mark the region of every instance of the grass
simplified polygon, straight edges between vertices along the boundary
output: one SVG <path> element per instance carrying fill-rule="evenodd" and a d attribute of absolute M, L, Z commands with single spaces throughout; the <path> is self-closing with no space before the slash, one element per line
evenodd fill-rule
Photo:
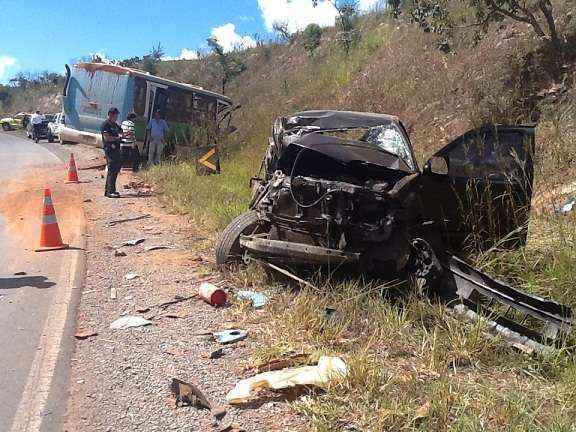
<path fill-rule="evenodd" d="M 526 93 L 548 88 L 551 83 L 541 79 L 525 82 L 524 55 L 535 48 L 533 39 L 520 37 L 502 41 L 496 32 L 475 46 L 454 43 L 455 55 L 444 55 L 435 50 L 435 37 L 403 24 L 391 23 L 383 14 L 366 18 L 359 46 L 346 58 L 337 48 L 331 30 L 325 31 L 322 44 L 314 58 L 309 58 L 297 39 L 291 46 L 271 45 L 246 51 L 247 72 L 231 86 L 232 97 L 244 106 L 234 118 L 239 131 L 230 141 L 220 176 L 196 177 L 193 163 L 163 164 L 147 173 L 175 208 L 187 214 L 207 229 L 217 233 L 235 216 L 246 209 L 249 198 L 248 179 L 257 172 L 274 116 L 310 108 L 335 108 L 394 113 L 406 121 L 420 161 L 458 134 L 486 121 L 527 122 L 536 109 L 542 113 L 538 130 L 535 170 L 535 203 L 527 246 L 513 253 L 496 250 L 477 256 L 477 265 L 521 288 L 576 307 L 573 279 L 576 250 L 575 216 L 556 216 L 552 210 L 572 192 L 561 189 L 574 180 L 576 113 L 573 102 L 576 97 L 572 88 L 563 103 L 525 105 Z M 576 429 L 576 365 L 568 349 L 549 356 L 527 356 L 514 350 L 498 338 L 488 337 L 482 323 L 468 324 L 449 314 L 445 308 L 398 286 L 352 278 L 345 281 L 317 280 L 320 290 L 288 290 L 255 266 L 229 275 L 238 287 L 269 291 L 272 302 L 257 315 L 241 305 L 237 311 L 238 322 L 259 323 L 258 346 L 250 362 L 265 361 L 295 352 L 309 353 L 314 361 L 326 354 L 343 356 L 351 371 L 345 382 L 291 402 L 294 410 L 307 418 L 312 431 L 367 430 L 485 431 L 571 431 Z M 169 77 L 186 81 L 188 77 L 208 88 L 215 86 L 209 58 L 197 62 L 161 65 Z M 327 318 L 326 308 L 335 309 L 335 314 Z"/>

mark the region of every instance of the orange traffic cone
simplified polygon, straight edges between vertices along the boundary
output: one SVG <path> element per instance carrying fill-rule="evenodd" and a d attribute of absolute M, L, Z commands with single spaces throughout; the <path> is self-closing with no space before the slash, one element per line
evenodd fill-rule
<path fill-rule="evenodd" d="M 79 183 L 79 179 L 78 177 L 77 170 L 73 153 L 71 153 L 70 156 L 68 172 L 68 178 L 67 183 Z"/>
<path fill-rule="evenodd" d="M 64 249 L 68 248 L 68 245 L 63 243 L 52 201 L 50 189 L 44 189 L 44 197 L 42 217 L 42 221 L 40 243 L 40 248 L 35 250 L 38 252 L 43 251 Z"/>

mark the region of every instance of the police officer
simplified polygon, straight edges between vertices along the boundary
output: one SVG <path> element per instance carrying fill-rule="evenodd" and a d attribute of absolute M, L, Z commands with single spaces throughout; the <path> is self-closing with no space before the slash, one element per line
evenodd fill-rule
<path fill-rule="evenodd" d="M 122 129 L 117 123 L 118 116 L 119 112 L 117 108 L 111 108 L 108 112 L 108 117 L 101 127 L 103 145 L 107 162 L 107 174 L 105 190 L 105 196 L 109 198 L 117 198 L 121 195 L 116 191 L 116 179 L 122 167 L 122 160 L 120 147 L 122 138 Z"/>

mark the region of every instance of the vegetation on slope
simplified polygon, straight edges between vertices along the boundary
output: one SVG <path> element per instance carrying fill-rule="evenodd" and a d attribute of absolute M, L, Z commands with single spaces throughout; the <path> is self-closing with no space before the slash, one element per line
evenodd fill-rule
<path fill-rule="evenodd" d="M 226 144 L 222 175 L 196 178 L 192 163 L 168 163 L 149 172 L 177 208 L 216 231 L 245 209 L 249 198 L 248 179 L 257 172 L 273 118 L 300 110 L 325 108 L 394 113 L 407 123 L 420 160 L 470 128 L 488 122 L 510 123 L 538 121 L 535 203 L 528 246 L 515 252 L 492 251 L 477 257 L 477 264 L 522 288 L 576 306 L 573 284 L 576 242 L 573 217 L 557 216 L 552 209 L 576 189 L 573 176 L 576 160 L 576 96 L 573 86 L 575 52 L 567 52 L 561 66 L 528 26 L 498 22 L 479 42 L 465 34 L 452 35 L 449 55 L 438 49 L 446 35 L 422 31 L 420 26 L 376 12 L 361 19 L 359 42 L 346 56 L 339 47 L 335 29 L 324 30 L 320 45 L 311 56 L 301 35 L 284 44 L 264 44 L 242 53 L 248 71 L 227 85 L 231 96 L 243 106 L 234 119 L 240 131 Z M 443 307 L 414 294 L 389 300 L 390 285 L 358 279 L 346 282 L 318 281 L 319 290 L 306 289 L 291 293 L 265 276 L 257 266 L 235 275 L 240 286 L 271 287 L 273 302 L 260 319 L 265 330 L 256 360 L 265 360 L 295 352 L 344 355 L 352 370 L 346 382 L 319 395 L 307 396 L 294 403 L 294 409 L 309 419 L 312 430 L 448 430 L 567 431 L 576 428 L 574 381 L 576 374 L 571 341 L 554 355 L 530 357 L 515 351 L 497 338 L 486 338 L 484 326 L 465 324 L 447 313 Z M 218 68 L 209 56 L 194 62 L 163 63 L 159 71 L 168 77 L 217 89 Z M 575 6 L 558 2 L 560 16 L 569 17 Z M 569 19 L 557 23 L 565 34 L 574 35 Z M 327 321 L 325 308 L 335 308 L 336 314 Z"/>

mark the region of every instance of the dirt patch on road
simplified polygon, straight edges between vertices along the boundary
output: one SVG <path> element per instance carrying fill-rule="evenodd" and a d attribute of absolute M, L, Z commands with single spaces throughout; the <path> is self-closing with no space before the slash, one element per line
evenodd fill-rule
<path fill-rule="evenodd" d="M 209 411 L 188 407 L 176 408 L 170 390 L 172 377 L 195 383 L 212 401 L 225 405 L 225 396 L 245 374 L 244 370 L 255 348 L 265 343 L 258 322 L 263 311 L 247 308 L 233 299 L 234 286 L 214 270 L 210 240 L 183 217 L 169 214 L 164 206 L 154 197 L 137 197 L 137 190 L 118 188 L 130 196 L 120 199 L 107 199 L 102 196 L 103 180 L 99 172 L 93 172 L 84 188 L 87 199 L 88 235 L 87 277 L 78 314 L 78 329 L 85 332 L 97 332 L 97 336 L 78 341 L 72 364 L 71 397 L 66 431 L 216 431 L 225 425 L 235 421 L 247 431 L 306 431 L 303 420 L 297 416 L 287 403 L 271 398 L 249 407 L 238 408 L 226 405 L 227 415 L 218 423 Z M 215 308 L 195 298 L 200 282 L 210 280 L 230 288 L 231 305 L 224 308 Z M 206 355 L 219 347 L 213 339 L 201 333 L 237 327 L 247 330 L 250 336 L 244 341 L 224 348 L 223 357 L 211 360 Z M 123 315 L 139 316 L 152 321 L 152 325 L 128 330 L 111 330 L 109 325 Z M 122 246 L 126 241 L 145 238 L 137 246 Z M 123 173 L 118 183 L 126 183 L 135 179 Z M 170 249 L 149 250 L 154 246 L 164 246 Z M 137 275 L 133 280 L 126 279 L 128 272 Z M 166 305 L 178 297 L 185 300 Z"/>
<path fill-rule="evenodd" d="M 66 184 L 62 179 L 65 174 L 65 169 L 57 168 L 36 168 L 20 179 L 3 183 L 0 186 L 5 191 L 0 200 L 0 213 L 6 224 L 9 233 L 15 237 L 25 250 L 33 250 L 39 246 L 38 242 L 40 237 L 41 219 L 44 188 L 51 189 L 53 201 L 62 236 L 64 240 L 75 237 L 85 224 L 81 191 L 80 185 Z"/>

